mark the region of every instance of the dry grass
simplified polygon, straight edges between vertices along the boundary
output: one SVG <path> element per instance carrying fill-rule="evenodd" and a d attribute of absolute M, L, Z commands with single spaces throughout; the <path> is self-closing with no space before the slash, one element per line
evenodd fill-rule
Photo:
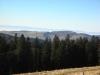
<path fill-rule="evenodd" d="M 47 71 L 39 72 L 30 73 L 16 74 L 13 75 L 100 75 L 100 66 L 95 66 L 97 67 L 90 67 L 78 68 L 64 69 L 59 70 Z"/>

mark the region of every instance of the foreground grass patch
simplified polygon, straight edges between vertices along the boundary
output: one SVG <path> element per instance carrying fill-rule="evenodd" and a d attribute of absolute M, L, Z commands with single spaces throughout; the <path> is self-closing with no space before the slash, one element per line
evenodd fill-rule
<path fill-rule="evenodd" d="M 94 67 L 89 67 L 77 68 L 63 69 L 59 70 L 47 71 L 39 72 L 30 73 L 16 74 L 13 75 L 100 75 L 100 66 L 96 66 Z"/>

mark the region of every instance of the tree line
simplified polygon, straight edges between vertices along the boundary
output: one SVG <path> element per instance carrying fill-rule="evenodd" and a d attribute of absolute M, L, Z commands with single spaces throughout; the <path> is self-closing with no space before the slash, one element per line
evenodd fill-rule
<path fill-rule="evenodd" d="M 18 38 L 16 33 L 13 40 L 7 40 L 4 36 L 0 36 L 0 74 L 6 75 L 14 73 L 31 72 L 47 70 L 59 69 L 66 68 L 70 68 L 91 66 L 95 66 L 100 64 L 100 38 L 93 36 L 92 35 L 91 39 L 85 38 L 81 38 L 81 37 L 75 40 L 70 39 L 70 35 L 66 35 L 65 39 L 61 40 L 59 38 L 56 34 L 53 39 L 50 39 L 48 36 L 45 40 L 41 40 L 37 37 L 34 39 L 28 38 L 30 37 L 25 38 L 23 34 L 19 37 Z"/>

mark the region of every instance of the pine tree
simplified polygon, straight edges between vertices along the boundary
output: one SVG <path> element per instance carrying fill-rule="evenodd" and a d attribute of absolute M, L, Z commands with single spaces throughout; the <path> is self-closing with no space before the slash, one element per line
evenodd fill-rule
<path fill-rule="evenodd" d="M 97 64 L 98 58 L 98 54 L 97 56 L 98 50 L 97 52 L 98 48 L 98 39 L 96 37 L 92 36 L 91 40 L 87 43 L 86 48 L 87 54 L 86 52 L 87 56 L 88 60 L 87 58 L 88 64 L 88 66 L 95 66 Z"/>
<path fill-rule="evenodd" d="M 41 70 L 41 45 L 39 39 L 36 37 L 34 41 L 34 49 L 33 54 L 34 52 L 33 56 L 34 54 L 34 70 L 36 71 Z"/>
<path fill-rule="evenodd" d="M 27 70 L 29 71 L 33 71 L 33 51 L 32 50 L 30 38 L 28 37 L 26 40 L 26 48 L 24 52 L 25 54 L 26 66 Z"/>
<path fill-rule="evenodd" d="M 4 36 L 0 36 L 0 74 L 5 75 L 9 75 L 10 74 L 9 69 L 10 66 L 8 60 L 10 59 L 6 58 L 9 56 L 7 56 L 9 52 L 9 48 L 7 42 L 7 38 L 6 40 Z"/>
<path fill-rule="evenodd" d="M 44 42 L 44 44 L 42 52 L 42 57 L 41 55 L 42 59 L 41 57 L 42 68 L 45 69 L 50 69 L 50 64 L 51 60 L 50 62 L 51 52 L 51 39 L 50 38 L 46 38 Z"/>
<path fill-rule="evenodd" d="M 67 53 L 68 53 L 66 48 L 66 44 L 65 40 L 61 40 L 59 50 L 59 57 L 58 55 L 59 61 L 59 65 L 60 63 L 59 68 L 63 68 L 67 66 L 68 65 L 66 65 L 68 60 L 67 59 Z M 66 56 L 66 60 L 65 58 Z"/>
<path fill-rule="evenodd" d="M 60 51 L 59 46 L 60 48 L 60 41 L 58 36 L 56 34 L 53 40 L 52 46 L 51 57 L 52 66 L 55 68 L 57 68 L 60 64 L 59 65 L 60 58 L 58 58 Z"/>
<path fill-rule="evenodd" d="M 18 68 L 19 72 L 23 72 L 26 71 L 26 58 L 24 57 L 26 57 L 25 53 L 26 47 L 26 43 L 24 35 L 22 34 L 18 41 L 17 49 L 18 51 L 18 60 L 19 64 L 18 62 L 19 68 L 18 66 L 19 70 Z"/>
<path fill-rule="evenodd" d="M 79 58 L 80 56 L 78 63 L 79 61 L 78 65 L 79 63 L 79 66 L 83 66 L 86 65 L 87 61 L 86 62 L 87 57 L 86 56 L 86 52 L 85 48 L 88 41 L 88 39 L 86 38 L 81 38 L 80 36 L 80 38 L 76 40 L 76 45 L 78 46 L 79 52 L 78 50 L 79 54 Z"/>
<path fill-rule="evenodd" d="M 7 42 L 5 38 L 6 37 L 0 36 L 0 53 L 5 53 L 9 51 L 9 46 L 8 48 Z"/>
<path fill-rule="evenodd" d="M 74 42 L 70 40 L 70 35 L 68 34 L 65 38 L 63 45 L 64 43 L 64 49 L 62 50 L 64 50 L 62 55 L 63 57 L 63 64 L 65 68 L 70 66 L 70 62 L 71 64 L 70 59 L 70 52 L 71 46 L 73 43 Z M 65 58 L 66 56 L 66 60 Z M 72 44 L 71 45 L 71 43 L 72 43 Z"/>
<path fill-rule="evenodd" d="M 9 50 L 12 51 L 16 50 L 18 40 L 17 33 L 16 33 L 13 40 L 10 41 L 9 46 Z"/>

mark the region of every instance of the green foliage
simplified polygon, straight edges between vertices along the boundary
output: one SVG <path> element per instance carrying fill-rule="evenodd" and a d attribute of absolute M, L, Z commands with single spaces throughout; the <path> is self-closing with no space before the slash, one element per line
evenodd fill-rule
<path fill-rule="evenodd" d="M 0 36 L 0 53 L 4 53 L 8 52 L 8 45 L 5 38 L 6 37 Z"/>
<path fill-rule="evenodd" d="M 28 37 L 29 38 L 25 38 L 24 35 L 22 35 L 19 37 L 18 38 L 16 33 L 13 40 L 9 40 L 9 43 L 5 37 L 1 36 L 0 37 L 0 73 L 4 75 L 8 75 L 12 73 L 29 72 L 35 71 L 48 70 L 64 68 L 75 67 L 92 66 L 94 66 L 100 64 L 100 39 L 98 37 L 94 37 L 94 36 L 90 39 L 84 38 L 80 38 L 76 40 L 71 40 L 69 35 L 67 35 L 65 39 L 61 40 L 60 40 L 58 36 L 56 34 L 55 37 L 51 40 L 50 38 L 46 38 L 46 39 L 42 41 L 38 38 L 37 37 L 33 40 Z M 32 42 L 33 41 L 35 42 Z"/>
<path fill-rule="evenodd" d="M 59 52 L 60 48 L 59 50 L 60 45 L 60 41 L 58 36 L 56 34 L 53 40 L 52 46 L 51 57 L 51 61 L 54 68 L 58 67 L 60 59 L 59 57 L 60 53 L 59 54 L 60 50 Z"/>
<path fill-rule="evenodd" d="M 42 50 L 41 61 L 41 65 L 43 69 L 49 69 L 51 61 L 50 59 L 51 57 L 51 39 L 50 38 L 46 38 L 44 42 L 44 45 Z"/>

